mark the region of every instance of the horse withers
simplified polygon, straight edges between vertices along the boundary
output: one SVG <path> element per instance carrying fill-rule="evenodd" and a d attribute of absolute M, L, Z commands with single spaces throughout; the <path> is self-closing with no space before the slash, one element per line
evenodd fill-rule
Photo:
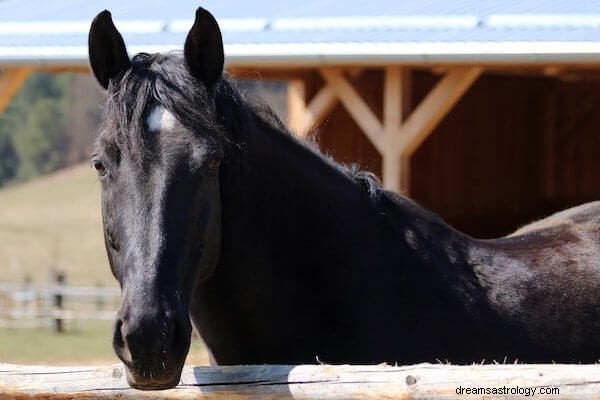
<path fill-rule="evenodd" d="M 521 234 L 493 240 L 476 240 L 454 229 L 435 216 L 404 197 L 383 190 L 372 174 L 341 166 L 289 133 L 269 109 L 246 99 L 232 79 L 223 76 L 223 44 L 218 24 L 210 13 L 200 7 L 185 43 L 183 55 L 138 53 L 131 59 L 108 11 L 101 12 L 92 23 L 89 38 L 90 63 L 96 79 L 107 92 L 101 126 L 92 161 L 101 182 L 104 237 L 111 268 L 122 289 L 122 305 L 116 320 L 113 344 L 117 355 L 125 363 L 129 384 L 139 389 L 163 389 L 177 385 L 189 346 L 192 327 L 203 338 L 218 364 L 292 364 L 321 362 L 367 364 L 384 362 L 405 364 L 446 360 L 456 363 L 511 360 L 530 362 L 595 362 L 600 356 L 600 290 L 600 203 L 590 203 L 585 209 L 565 214 L 523 230 Z"/>

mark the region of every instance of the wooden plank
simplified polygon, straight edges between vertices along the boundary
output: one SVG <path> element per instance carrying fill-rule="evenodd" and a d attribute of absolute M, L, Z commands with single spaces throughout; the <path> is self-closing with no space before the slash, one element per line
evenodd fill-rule
<path fill-rule="evenodd" d="M 397 66 L 390 66 L 385 69 L 384 89 L 383 116 L 386 135 L 394 133 L 398 131 L 402 123 L 403 113 L 403 92 L 402 69 Z"/>
<path fill-rule="evenodd" d="M 369 366 L 352 366 L 310 365 L 292 366 L 278 365 L 211 367 L 185 367 L 179 385 L 174 389 L 162 391 L 140 391 L 129 388 L 125 380 L 124 369 L 121 365 L 105 367 L 65 367 L 19 366 L 0 363 L 0 399 L 49 399 L 109 398 L 130 399 L 148 398 L 159 399 L 278 399 L 331 400 L 355 398 L 366 399 L 426 399 L 441 400 L 471 398 L 502 399 L 522 399 L 540 396 L 545 399 L 596 398 L 600 392 L 600 365 L 566 365 L 562 364 L 530 365 L 478 365 L 464 366 L 421 364 L 410 366 L 394 367 L 385 365 Z"/>
<path fill-rule="evenodd" d="M 439 123 L 443 119 L 462 96 L 471 86 L 479 76 L 483 70 L 479 67 L 459 67 L 451 70 L 431 91 L 410 115 L 402 127 L 402 133 L 398 136 L 394 137 L 390 144 L 395 148 L 400 150 L 404 156 L 411 156 Z"/>
<path fill-rule="evenodd" d="M 302 80 L 290 80 L 287 85 L 287 110 L 288 128 L 293 132 L 300 136 L 304 136 L 303 124 L 306 111 L 306 94 L 305 85 Z"/>
<path fill-rule="evenodd" d="M 19 68 L 2 69 L 0 77 L 0 115 L 3 114 L 6 108 L 10 103 L 12 99 L 28 78 L 32 71 L 30 67 L 23 67 Z"/>
<path fill-rule="evenodd" d="M 385 189 L 393 191 L 400 193 L 401 187 L 400 183 L 401 179 L 401 170 L 400 155 L 395 152 L 386 152 L 382 157 L 382 183 Z"/>
<path fill-rule="evenodd" d="M 329 85 L 325 84 L 312 98 L 306 109 L 302 125 L 301 136 L 305 137 L 309 134 L 327 117 L 334 107 L 338 100 L 334 91 Z M 358 68 L 353 68 L 348 70 L 348 75 L 355 78 L 361 74 L 362 69 Z"/>
<path fill-rule="evenodd" d="M 90 74 L 92 69 L 87 65 L 46 65 L 44 66 L 37 66 L 35 70 L 39 72 L 56 73 L 73 73 Z"/>
<path fill-rule="evenodd" d="M 375 148 L 382 154 L 384 153 L 384 145 L 382 141 L 383 135 L 383 128 L 382 124 L 356 90 L 343 75 L 340 69 L 320 69 L 321 74 L 341 102 L 358 125 L 369 139 Z"/>
<path fill-rule="evenodd" d="M 399 192 L 407 196 L 410 195 L 411 173 L 411 156 L 400 155 L 400 177 Z"/>
<path fill-rule="evenodd" d="M 320 124 L 331 111 L 337 102 L 337 98 L 333 90 L 327 84 L 319 90 L 319 91 L 310 102 L 306 109 L 302 124 L 301 132 L 301 136 L 307 136 L 316 126 Z"/>
<path fill-rule="evenodd" d="M 401 127 L 403 119 L 407 112 L 410 99 L 410 89 L 408 77 L 408 71 L 398 66 L 388 66 L 385 70 L 383 107 L 384 125 L 384 141 L 387 143 L 397 141 L 402 133 Z M 386 146 L 383 156 L 383 163 L 382 178 L 384 187 L 389 190 L 408 195 L 409 191 L 410 161 L 410 157 L 402 156 L 399 150 L 392 145 Z"/>
<path fill-rule="evenodd" d="M 406 156 L 397 154 L 396 152 L 390 151 L 382 156 L 383 165 L 382 170 L 382 182 L 385 189 L 406 195 L 410 195 L 411 158 Z"/>

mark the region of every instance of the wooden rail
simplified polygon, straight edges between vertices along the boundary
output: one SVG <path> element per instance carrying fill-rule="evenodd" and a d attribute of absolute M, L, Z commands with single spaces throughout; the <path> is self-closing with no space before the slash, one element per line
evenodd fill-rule
<path fill-rule="evenodd" d="M 0 328 L 35 328 L 51 326 L 59 321 L 62 328 L 62 321 L 73 320 L 113 320 L 120 303 L 120 290 L 115 287 L 43 285 L 23 284 L 12 284 L 0 283 Z"/>
<path fill-rule="evenodd" d="M 162 399 L 300 399 L 311 400 L 360 399 L 506 399 L 540 397 L 544 399 L 600 398 L 600 365 L 485 365 L 463 366 L 421 364 L 412 366 L 394 367 L 385 365 L 371 366 L 339 366 L 323 365 L 277 366 L 185 367 L 179 387 L 170 390 L 149 392 L 139 391 L 129 388 L 125 380 L 123 367 L 119 365 L 104 367 L 37 367 L 0 364 L 0 399 L 53 399 L 108 398 L 131 399 L 145 398 Z M 474 389 L 479 393 L 473 394 Z"/>

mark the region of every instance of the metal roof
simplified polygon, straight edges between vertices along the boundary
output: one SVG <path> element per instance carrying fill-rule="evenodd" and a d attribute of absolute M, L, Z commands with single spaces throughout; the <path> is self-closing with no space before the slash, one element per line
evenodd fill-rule
<path fill-rule="evenodd" d="M 218 19 L 222 29 L 228 63 L 232 65 L 299 65 L 408 63 L 412 64 L 485 63 L 501 64 L 572 63 L 600 63 L 600 0 L 457 0 L 453 1 L 429 0 L 406 2 L 395 0 L 327 0 L 311 1 L 267 0 L 256 2 L 229 0 L 184 1 L 132 0 L 109 0 L 92 2 L 88 0 L 0 0 L 0 63 L 87 64 L 87 35 L 90 21 L 101 9 L 109 9 L 131 52 L 180 50 L 192 21 L 195 9 L 200 5 L 210 10 Z"/>

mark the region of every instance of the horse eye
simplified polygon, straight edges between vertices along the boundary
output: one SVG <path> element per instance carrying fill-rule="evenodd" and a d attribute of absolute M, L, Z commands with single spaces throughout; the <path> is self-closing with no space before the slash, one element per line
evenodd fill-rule
<path fill-rule="evenodd" d="M 96 158 L 93 158 L 92 160 L 92 164 L 94 168 L 99 174 L 100 176 L 104 176 L 106 175 L 106 171 L 105 167 L 103 163 L 100 159 Z"/>

